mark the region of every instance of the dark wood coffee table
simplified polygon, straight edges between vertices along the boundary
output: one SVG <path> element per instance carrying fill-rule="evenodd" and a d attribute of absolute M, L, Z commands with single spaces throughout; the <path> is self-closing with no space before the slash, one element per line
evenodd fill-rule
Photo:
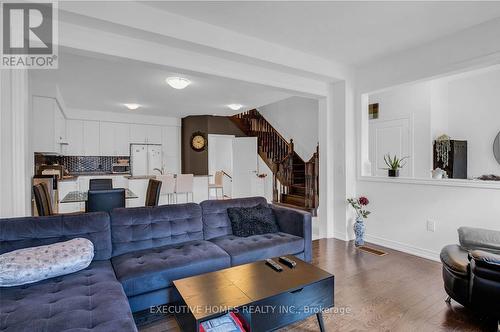
<path fill-rule="evenodd" d="M 320 331 L 324 330 L 322 315 L 322 311 L 334 306 L 334 275 L 292 256 L 287 256 L 298 263 L 294 269 L 289 268 L 275 259 L 283 268 L 283 272 L 278 272 L 266 265 L 264 261 L 260 261 L 174 281 L 174 286 L 181 299 L 175 309 L 175 316 L 182 331 L 199 331 L 199 325 L 204 321 L 217 317 L 230 311 L 237 313 L 245 322 L 246 327 L 258 332 L 274 330 L 304 319 L 313 315 L 317 316 Z"/>

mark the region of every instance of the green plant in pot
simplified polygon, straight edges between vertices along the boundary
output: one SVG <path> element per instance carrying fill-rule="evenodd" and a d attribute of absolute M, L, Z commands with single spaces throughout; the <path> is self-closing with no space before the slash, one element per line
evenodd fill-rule
<path fill-rule="evenodd" d="M 388 168 L 387 167 L 389 177 L 398 177 L 399 175 L 399 170 L 406 166 L 408 157 L 406 157 L 398 158 L 395 154 L 392 158 L 390 154 L 386 154 L 385 156 L 384 154 L 384 160 Z"/>

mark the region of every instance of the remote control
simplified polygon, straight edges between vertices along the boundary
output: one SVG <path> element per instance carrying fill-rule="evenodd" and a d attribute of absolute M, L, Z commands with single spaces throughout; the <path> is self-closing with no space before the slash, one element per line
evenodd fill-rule
<path fill-rule="evenodd" d="M 293 268 L 296 266 L 296 262 L 292 260 L 287 257 L 283 256 L 281 256 L 280 258 L 279 256 L 279 261 L 283 263 L 288 266 L 288 267 Z"/>
<path fill-rule="evenodd" d="M 276 271 L 279 272 L 281 272 L 283 269 L 280 265 L 273 260 L 271 259 L 266 259 L 266 264 L 268 265 Z"/>

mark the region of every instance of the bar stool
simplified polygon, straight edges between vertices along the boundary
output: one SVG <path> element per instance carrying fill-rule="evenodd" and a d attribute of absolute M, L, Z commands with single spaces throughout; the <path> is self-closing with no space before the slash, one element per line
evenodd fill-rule
<path fill-rule="evenodd" d="M 208 199 L 210 199 L 211 189 L 215 189 L 215 196 L 217 200 L 218 198 L 218 193 L 220 189 L 222 194 L 221 199 L 224 199 L 224 195 L 223 178 L 224 175 L 222 171 L 217 171 L 215 174 L 214 184 L 209 184 L 208 187 Z"/>
<path fill-rule="evenodd" d="M 161 190 L 160 195 L 163 196 L 167 196 L 167 204 L 171 204 L 174 200 L 175 186 L 176 180 L 173 174 L 168 174 L 170 175 L 158 175 L 157 174 L 156 179 L 162 182 Z"/>
<path fill-rule="evenodd" d="M 186 196 L 186 202 L 190 201 L 189 200 L 189 194 L 191 194 L 191 203 L 194 199 L 193 193 L 194 183 L 194 175 L 192 174 L 177 174 L 176 178 L 175 191 L 176 202 L 177 204 L 179 194 L 185 194 Z"/>

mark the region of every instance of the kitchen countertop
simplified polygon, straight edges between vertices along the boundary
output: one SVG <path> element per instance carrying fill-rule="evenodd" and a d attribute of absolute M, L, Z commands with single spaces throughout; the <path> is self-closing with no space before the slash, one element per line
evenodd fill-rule
<path fill-rule="evenodd" d="M 130 180 L 142 180 L 155 179 L 157 175 L 132 176 L 134 175 L 126 174 L 115 173 L 105 172 L 83 172 L 79 173 L 73 173 L 64 177 L 63 179 L 59 180 L 60 181 L 73 181 L 77 180 L 79 176 L 122 176 L 127 179 Z M 211 177 L 214 175 L 194 175 L 194 177 Z"/>

